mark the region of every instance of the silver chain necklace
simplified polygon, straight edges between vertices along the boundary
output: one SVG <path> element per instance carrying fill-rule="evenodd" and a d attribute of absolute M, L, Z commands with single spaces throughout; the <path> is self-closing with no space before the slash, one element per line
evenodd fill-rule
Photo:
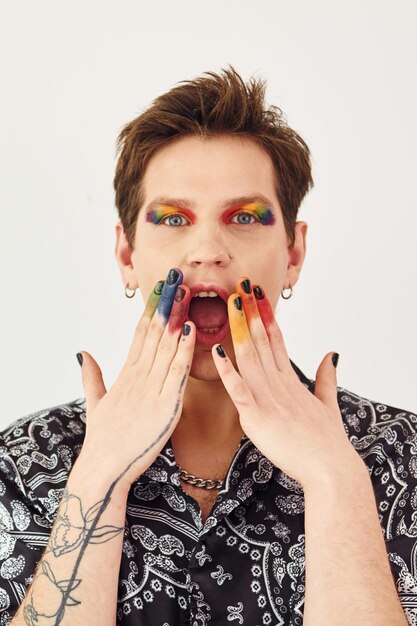
<path fill-rule="evenodd" d="M 180 479 L 195 486 L 200 487 L 206 489 L 221 489 L 224 483 L 224 479 L 222 480 L 202 479 L 190 474 L 185 470 L 179 466 L 178 467 L 179 469 Z"/>

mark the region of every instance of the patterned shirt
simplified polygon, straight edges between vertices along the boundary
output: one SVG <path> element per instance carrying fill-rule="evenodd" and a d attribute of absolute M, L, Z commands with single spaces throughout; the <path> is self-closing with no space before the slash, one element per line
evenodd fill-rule
<path fill-rule="evenodd" d="M 149 469 L 133 483 L 128 496 L 118 585 L 117 626 L 223 625 L 230 622 L 250 625 L 297 626 L 302 625 L 305 587 L 305 555 L 304 496 L 301 485 L 273 464 L 243 435 L 209 516 L 203 525 L 199 504 L 182 490 L 170 438 Z M 36 412 L 17 420 L 0 433 L 0 626 L 8 625 L 22 600 L 46 545 L 69 473 L 81 449 L 85 432 L 85 398 Z M 360 397 L 338 386 L 338 400 L 347 436 L 367 466 L 374 490 L 379 517 L 393 575 L 401 602 L 410 624 L 417 624 L 417 415 Z M 314 394 L 314 383 L 291 361 L 300 381 Z M 76 614 L 76 607 L 67 610 Z"/>

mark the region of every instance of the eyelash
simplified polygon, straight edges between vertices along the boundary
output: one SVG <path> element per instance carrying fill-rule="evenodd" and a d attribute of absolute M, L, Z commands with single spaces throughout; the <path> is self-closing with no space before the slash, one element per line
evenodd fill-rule
<path fill-rule="evenodd" d="M 256 216 L 251 213 L 247 212 L 240 212 L 238 213 L 237 213 L 232 216 L 233 218 L 239 215 L 249 215 L 249 216 L 254 218 L 255 221 L 247 224 L 240 224 L 236 222 L 231 222 L 238 225 L 249 226 L 250 226 L 256 223 L 259 223 L 259 219 Z M 161 219 L 159 223 L 160 224 L 167 226 L 173 226 L 169 224 L 165 224 L 165 220 L 166 220 L 173 217 L 180 217 L 186 219 L 184 216 L 178 213 L 173 213 Z M 178 225 L 173 228 L 177 228 L 180 226 L 184 226 L 186 224 L 181 224 L 178 226 Z"/>

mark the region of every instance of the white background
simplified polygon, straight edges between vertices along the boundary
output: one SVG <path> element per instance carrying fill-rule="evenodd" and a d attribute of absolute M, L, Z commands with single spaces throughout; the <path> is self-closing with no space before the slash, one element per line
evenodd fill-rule
<path fill-rule="evenodd" d="M 0 26 L 1 90 L 0 108 L 1 140 L 1 362 L 0 426 L 32 412 L 84 396 L 76 352 L 87 349 L 101 365 L 108 388 L 112 384 L 124 362 L 143 303 L 140 296 L 127 300 L 114 255 L 116 213 L 112 185 L 115 163 L 115 140 L 120 128 L 176 82 L 231 64 L 246 78 L 255 73 L 268 79 L 267 101 L 283 108 L 290 125 L 300 133 L 312 150 L 315 187 L 303 203 L 299 217 L 309 223 L 306 262 L 291 299 L 279 302 L 277 314 L 291 359 L 312 379 L 326 351 L 339 351 L 338 384 L 365 397 L 410 411 L 417 410 L 416 359 L 416 129 L 417 3 L 413 0 L 335 2 L 331 0 L 186 1 L 17 1 L 3 4 Z"/>

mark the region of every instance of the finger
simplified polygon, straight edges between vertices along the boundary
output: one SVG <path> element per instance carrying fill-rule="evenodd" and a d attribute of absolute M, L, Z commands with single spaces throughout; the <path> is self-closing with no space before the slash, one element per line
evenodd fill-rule
<path fill-rule="evenodd" d="M 336 369 L 332 361 L 333 352 L 329 352 L 323 359 L 319 366 L 317 371 L 314 391 L 314 395 L 322 401 L 325 405 L 331 409 L 335 409 L 339 410 L 339 407 L 337 399 L 337 380 Z"/>
<path fill-rule="evenodd" d="M 177 288 L 183 282 L 183 275 L 180 269 L 176 268 L 172 268 L 169 272 L 161 294 L 161 296 L 157 306 L 157 313 L 163 318 L 166 324 L 169 317 L 172 305 Z"/>
<path fill-rule="evenodd" d="M 163 387 L 164 383 L 173 360 L 178 348 L 178 342 L 182 333 L 188 312 L 191 296 L 191 292 L 188 286 L 182 284 L 177 288 L 168 323 L 160 340 L 157 352 L 154 357 L 153 363 L 148 375 L 149 379 L 149 383 L 159 389 Z"/>
<path fill-rule="evenodd" d="M 86 412 L 87 416 L 92 412 L 101 399 L 107 392 L 106 388 L 104 384 L 101 369 L 93 357 L 86 351 L 81 352 L 83 358 L 81 370 L 82 372 L 82 382 L 86 400 Z"/>
<path fill-rule="evenodd" d="M 260 285 L 253 285 L 253 291 L 257 300 L 258 308 L 260 315 L 269 338 L 272 352 L 277 368 L 281 371 L 285 371 L 293 373 L 293 369 L 291 365 L 284 341 L 282 333 L 275 317 L 274 311 L 264 291 Z"/>
<path fill-rule="evenodd" d="M 267 381 L 264 371 L 257 352 L 251 338 L 241 300 L 237 293 L 234 293 L 229 296 L 227 304 L 230 330 L 237 364 L 241 375 L 249 386 L 254 397 L 260 403 L 262 398 L 265 393 L 265 385 Z"/>
<path fill-rule="evenodd" d="M 163 287 L 161 295 L 152 319 L 149 325 L 142 350 L 139 358 L 135 365 L 138 367 L 141 377 L 147 377 L 152 367 L 159 348 L 159 344 L 169 318 L 172 306 L 177 289 L 183 278 L 182 272 L 175 268 L 169 271 L 168 275 Z"/>
<path fill-rule="evenodd" d="M 184 392 L 188 381 L 192 363 L 194 351 L 196 334 L 195 324 L 187 319 L 184 329 L 185 332 L 181 335 L 175 356 L 170 365 L 169 370 L 161 388 L 161 399 L 172 402 L 172 410 L 171 419 L 181 414 L 183 405 Z"/>
<path fill-rule="evenodd" d="M 191 292 L 188 286 L 184 284 L 178 286 L 174 296 L 174 300 L 172 306 L 169 319 L 168 324 L 164 332 L 168 329 L 172 334 L 179 330 L 182 332 L 188 311 L 191 297 Z"/>
<path fill-rule="evenodd" d="M 163 289 L 165 281 L 160 279 L 156 284 L 153 290 L 149 296 L 143 315 L 144 316 L 152 319 L 160 299 Z"/>
<path fill-rule="evenodd" d="M 220 343 L 212 346 L 212 355 L 219 375 L 229 395 L 239 412 L 245 407 L 255 406 L 256 402 L 250 389 L 243 378 L 239 375 Z"/>
<path fill-rule="evenodd" d="M 165 280 L 159 280 L 156 284 L 149 296 L 143 313 L 136 327 L 134 337 L 126 360 L 125 365 L 133 365 L 140 357 L 149 325 L 154 314 L 161 295 Z"/>
<path fill-rule="evenodd" d="M 242 277 L 237 283 L 236 290 L 242 300 L 243 308 L 253 343 L 257 352 L 266 376 L 271 383 L 275 381 L 277 368 L 273 354 L 269 338 L 267 333 L 258 308 L 257 300 L 253 292 L 250 280 L 246 277 Z"/>

